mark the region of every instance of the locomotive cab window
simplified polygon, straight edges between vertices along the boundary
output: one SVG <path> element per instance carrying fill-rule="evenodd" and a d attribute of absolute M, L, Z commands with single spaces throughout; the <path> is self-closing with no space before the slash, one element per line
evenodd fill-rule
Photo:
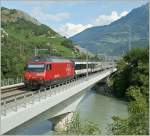
<path fill-rule="evenodd" d="M 47 64 L 47 65 L 46 69 L 49 70 L 51 70 L 51 64 Z"/>
<path fill-rule="evenodd" d="M 27 68 L 25 69 L 28 71 L 41 72 L 43 72 L 45 68 L 45 65 L 43 64 L 28 64 Z"/>

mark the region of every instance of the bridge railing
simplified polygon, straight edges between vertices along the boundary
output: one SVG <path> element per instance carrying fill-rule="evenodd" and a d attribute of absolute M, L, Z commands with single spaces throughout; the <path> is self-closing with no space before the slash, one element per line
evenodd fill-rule
<path fill-rule="evenodd" d="M 6 86 L 12 85 L 15 84 L 22 83 L 23 82 L 23 78 L 21 77 L 16 77 L 18 78 L 14 78 L 2 79 L 1 82 L 1 87 Z"/>
<path fill-rule="evenodd" d="M 16 96 L 2 100 L 1 101 L 1 111 L 2 115 L 6 116 L 9 111 L 16 111 L 21 107 L 25 107 L 23 108 L 27 107 L 27 104 L 34 104 L 35 102 L 39 102 L 43 99 L 47 99 L 45 98 L 50 97 L 58 94 L 59 93 L 60 93 L 72 87 L 77 85 L 78 84 L 83 83 L 81 82 L 87 78 L 85 76 L 81 78 L 77 78 L 64 83 L 58 84 L 52 87 L 46 88 L 41 89 L 36 91 L 28 92 L 27 93 Z"/>

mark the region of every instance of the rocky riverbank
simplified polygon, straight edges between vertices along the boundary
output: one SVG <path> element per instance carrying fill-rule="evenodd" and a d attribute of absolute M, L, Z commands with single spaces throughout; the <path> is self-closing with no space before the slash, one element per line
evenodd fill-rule
<path fill-rule="evenodd" d="M 103 83 L 100 82 L 96 84 L 92 89 L 96 91 L 94 92 L 104 95 L 109 96 L 113 96 L 111 88 L 107 85 L 109 84 L 103 82 Z"/>
<path fill-rule="evenodd" d="M 99 82 L 91 89 L 93 90 L 97 93 L 103 95 L 111 97 L 115 97 L 115 95 L 113 94 L 113 90 L 109 87 L 107 82 Z M 118 98 L 116 97 L 118 100 L 124 101 L 128 102 L 129 101 L 128 98 L 124 97 L 125 98 Z"/>

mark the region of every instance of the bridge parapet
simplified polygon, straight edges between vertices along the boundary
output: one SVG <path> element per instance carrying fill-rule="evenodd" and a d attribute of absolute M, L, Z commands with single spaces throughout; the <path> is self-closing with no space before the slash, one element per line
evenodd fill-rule
<path fill-rule="evenodd" d="M 33 106 L 33 104 L 41 101 L 42 100 L 56 95 L 67 90 L 72 87 L 77 85 L 78 84 L 82 83 L 83 81 L 87 79 L 85 76 L 81 78 L 77 78 L 69 81 L 65 83 L 55 85 L 53 88 L 49 87 L 50 88 L 38 89 L 40 90 L 30 92 L 16 96 L 6 99 L 2 100 L 1 103 L 1 112 L 2 116 L 6 116 L 11 112 L 17 112 L 20 108 L 24 107 L 25 108 L 30 104 L 32 104 Z M 91 78 L 96 75 L 95 74 L 89 77 L 91 77 Z"/>

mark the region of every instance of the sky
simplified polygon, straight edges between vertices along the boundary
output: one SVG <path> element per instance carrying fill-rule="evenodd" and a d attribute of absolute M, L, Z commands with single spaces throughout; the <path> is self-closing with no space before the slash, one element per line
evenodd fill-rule
<path fill-rule="evenodd" d="M 116 20 L 126 15 L 133 9 L 143 5 L 147 3 L 149 1 L 147 0 L 85 0 L 54 0 L 56 1 L 48 0 L 2 0 L 1 2 L 1 6 L 12 9 L 18 9 L 23 11 L 27 13 L 38 20 L 39 22 L 48 26 L 60 34 L 67 37 L 70 37 L 90 27 L 107 25 Z"/>

